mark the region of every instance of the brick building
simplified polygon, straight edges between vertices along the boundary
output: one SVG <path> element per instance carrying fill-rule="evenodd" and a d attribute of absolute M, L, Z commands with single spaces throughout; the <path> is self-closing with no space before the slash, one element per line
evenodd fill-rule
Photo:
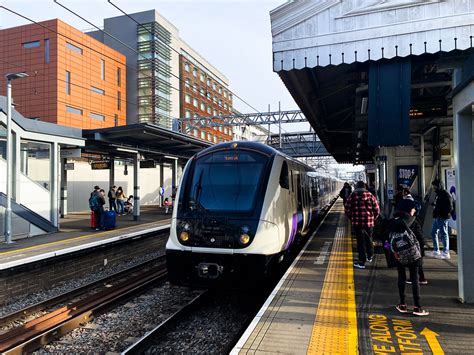
<path fill-rule="evenodd" d="M 2 77 L 8 73 L 25 71 L 29 77 L 13 82 L 13 97 L 17 110 L 27 117 L 61 125 L 85 129 L 102 128 L 126 124 L 126 57 L 93 38 L 57 19 L 0 30 L 0 73 Z M 5 85 L 0 85 L 0 95 L 5 95 Z"/>

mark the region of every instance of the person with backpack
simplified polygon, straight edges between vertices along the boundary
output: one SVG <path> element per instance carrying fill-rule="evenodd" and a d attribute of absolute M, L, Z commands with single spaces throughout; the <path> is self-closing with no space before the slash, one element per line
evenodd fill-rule
<path fill-rule="evenodd" d="M 365 269 L 365 262 L 371 262 L 374 254 L 374 250 L 372 236 L 373 232 L 374 222 L 380 213 L 380 209 L 377 200 L 365 187 L 365 183 L 362 181 L 357 181 L 356 188 L 348 198 L 345 205 L 345 212 L 347 216 L 351 221 L 352 226 L 356 236 L 358 255 L 358 262 L 354 263 L 354 268 Z"/>
<path fill-rule="evenodd" d="M 406 272 L 406 268 L 409 268 L 410 280 L 412 285 L 412 289 L 414 304 L 413 314 L 417 316 L 424 316 L 429 315 L 428 311 L 422 308 L 421 303 L 420 292 L 419 271 L 422 266 L 422 248 L 419 240 L 413 231 L 410 226 L 417 227 L 413 225 L 415 219 L 414 215 L 416 211 L 415 204 L 412 200 L 406 200 L 402 209 L 396 212 L 388 227 L 389 234 L 388 238 L 391 251 L 396 261 L 398 276 L 399 303 L 395 308 L 401 313 L 407 313 L 408 311 L 405 296 Z M 405 210 L 409 210 L 408 214 Z"/>

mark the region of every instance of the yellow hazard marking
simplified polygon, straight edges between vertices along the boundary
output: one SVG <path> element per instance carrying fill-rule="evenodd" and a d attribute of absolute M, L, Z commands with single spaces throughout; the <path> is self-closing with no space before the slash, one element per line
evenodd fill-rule
<path fill-rule="evenodd" d="M 307 354 L 357 354 L 358 350 L 358 339 L 357 320 L 353 271 L 352 241 L 350 233 L 350 225 L 347 223 L 342 226 L 338 225 L 327 269 L 309 345 Z"/>
<path fill-rule="evenodd" d="M 444 355 L 444 352 L 437 338 L 440 335 L 426 327 L 419 333 L 424 336 L 425 336 L 427 342 L 433 354 L 434 355 Z"/>
<path fill-rule="evenodd" d="M 433 355 L 444 355 L 444 352 L 437 338 L 439 334 L 425 327 L 422 331 L 418 333 L 410 319 L 393 319 L 381 314 L 370 314 L 368 317 L 370 334 L 372 342 L 372 350 L 375 355 L 391 353 L 395 353 L 415 355 L 423 355 L 422 340 L 424 335 Z"/>
<path fill-rule="evenodd" d="M 53 242 L 33 246 L 4 252 L 0 252 L 0 256 L 18 253 L 28 250 L 32 250 L 36 249 L 38 250 L 46 248 L 55 245 L 66 244 L 75 241 L 88 238 L 99 237 L 107 235 L 117 231 L 123 231 L 135 228 L 139 226 L 140 227 L 156 224 L 156 222 L 151 222 L 149 223 L 143 224 L 136 226 L 125 227 L 123 228 L 118 228 L 113 230 L 96 233 L 75 237 Z"/>

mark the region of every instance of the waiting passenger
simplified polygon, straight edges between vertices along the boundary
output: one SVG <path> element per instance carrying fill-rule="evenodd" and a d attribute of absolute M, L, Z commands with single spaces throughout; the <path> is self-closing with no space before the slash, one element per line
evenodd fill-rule
<path fill-rule="evenodd" d="M 117 209 L 118 209 L 117 213 L 119 216 L 124 214 L 125 212 L 125 208 L 124 210 L 126 199 L 126 197 L 121 186 L 119 186 L 116 192 L 117 205 Z"/>
<path fill-rule="evenodd" d="M 432 256 L 443 259 L 450 259 L 449 246 L 448 225 L 448 221 L 453 210 L 453 204 L 451 195 L 447 191 L 443 189 L 440 180 L 434 180 L 432 184 L 436 194 L 436 198 L 434 203 L 433 216 L 433 222 L 431 234 L 433 243 L 433 251 L 431 255 Z M 438 233 L 440 234 L 441 240 L 444 246 L 443 252 L 441 254 L 438 242 Z"/>
<path fill-rule="evenodd" d="M 365 269 L 365 262 L 371 262 L 373 258 L 374 252 L 372 237 L 374 222 L 380 212 L 379 206 L 376 198 L 365 188 L 365 184 L 362 180 L 356 183 L 356 188 L 349 197 L 345 205 L 345 212 L 347 216 L 351 221 L 354 232 L 356 236 L 358 253 L 358 262 L 354 263 L 354 267 L 361 269 Z"/>
<path fill-rule="evenodd" d="M 405 209 L 396 212 L 395 216 L 391 221 L 389 225 L 389 233 L 390 247 L 395 257 L 398 274 L 398 286 L 400 303 L 395 307 L 400 313 L 408 313 L 405 297 L 406 268 L 410 269 L 409 270 L 412 287 L 414 305 L 413 314 L 417 316 L 424 316 L 429 315 L 428 311 L 423 309 L 421 305 L 420 291 L 419 272 L 422 266 L 422 249 L 423 237 L 415 234 L 414 231 L 417 227 L 414 215 L 416 211 L 414 202 L 409 200 L 405 200 L 406 202 L 401 206 Z M 409 210 L 408 214 L 404 210 Z"/>
<path fill-rule="evenodd" d="M 98 208 L 96 212 L 97 221 L 96 226 L 96 230 L 100 230 L 104 228 L 104 206 L 106 202 L 105 201 L 105 191 L 104 189 L 100 189 L 100 194 L 98 200 Z"/>
<path fill-rule="evenodd" d="M 113 211 L 117 212 L 116 197 L 116 186 L 112 186 L 108 192 L 109 206 L 110 211 L 115 210 Z"/>
<path fill-rule="evenodd" d="M 124 205 L 125 209 L 125 213 L 128 214 L 132 214 L 133 212 L 133 206 L 134 196 L 132 195 L 130 195 Z"/>
<path fill-rule="evenodd" d="M 167 198 L 165 198 L 164 202 L 165 210 L 165 214 L 168 214 L 168 212 L 170 208 L 171 206 L 172 208 L 172 202 Z"/>
<path fill-rule="evenodd" d="M 348 182 L 345 182 L 343 187 L 340 192 L 339 195 L 343 200 L 343 201 L 344 206 L 347 200 L 351 194 L 352 192 L 352 188 Z"/>

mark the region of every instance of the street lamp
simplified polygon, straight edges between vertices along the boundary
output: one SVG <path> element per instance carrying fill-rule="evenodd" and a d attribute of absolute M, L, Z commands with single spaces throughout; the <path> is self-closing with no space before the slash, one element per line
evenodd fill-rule
<path fill-rule="evenodd" d="M 7 82 L 7 123 L 6 128 L 7 132 L 6 157 L 7 166 L 6 173 L 6 203 L 5 220 L 4 227 L 5 243 L 12 243 L 11 211 L 12 180 L 12 143 L 11 122 L 11 118 L 12 114 L 11 110 L 12 102 L 11 104 L 12 88 L 11 81 L 19 78 L 23 78 L 29 75 L 21 71 L 20 73 L 12 73 L 5 75 Z"/>

